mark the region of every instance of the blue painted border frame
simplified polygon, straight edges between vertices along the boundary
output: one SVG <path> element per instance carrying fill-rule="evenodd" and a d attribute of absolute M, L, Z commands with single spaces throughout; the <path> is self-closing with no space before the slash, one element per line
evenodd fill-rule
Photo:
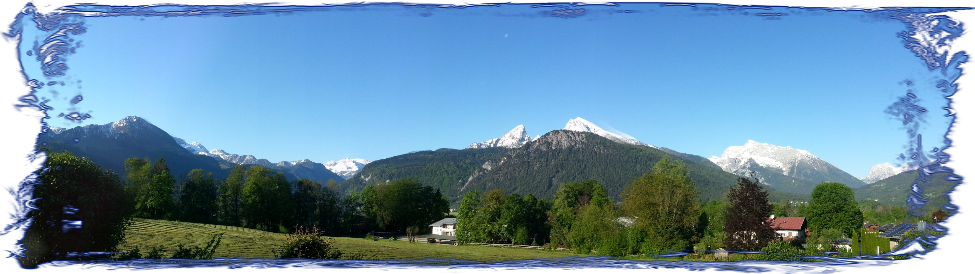
<path fill-rule="evenodd" d="M 722 271 L 724 266 L 762 271 L 823 272 L 851 270 L 873 272 L 896 271 L 941 271 L 963 266 L 967 261 L 968 242 L 973 240 L 968 234 L 970 215 L 964 210 L 972 207 L 967 199 L 972 187 L 960 182 L 948 196 L 958 212 L 940 224 L 953 230 L 939 239 L 934 251 L 906 260 L 891 261 L 869 260 L 845 261 L 811 264 L 752 262 L 729 264 L 649 264 L 610 260 L 588 260 L 565 264 L 530 262 L 481 265 L 421 266 L 393 263 L 356 263 L 344 267 L 322 266 L 320 262 L 302 262 L 282 264 L 272 260 L 255 262 L 239 267 L 196 266 L 176 269 L 165 266 L 141 266 L 106 264 L 83 264 L 60 262 L 43 264 L 37 269 L 23 269 L 15 257 L 24 251 L 19 243 L 28 224 L 20 221 L 28 210 L 29 190 L 21 186 L 36 179 L 35 171 L 43 164 L 45 156 L 36 152 L 37 135 L 44 132 L 42 119 L 45 115 L 44 111 L 24 101 L 33 92 L 33 87 L 21 70 L 18 49 L 19 37 L 11 36 L 9 27 L 3 31 L 0 55 L 3 74 L 0 110 L 6 119 L 2 136 L 8 146 L 2 155 L 4 191 L 0 191 L 0 200 L 6 203 L 0 226 L 3 250 L 0 264 L 4 270 L 53 272 L 74 271 L 92 272 L 125 271 L 227 271 L 264 272 L 282 269 L 302 271 L 384 272 L 395 271 L 417 272 L 442 271 L 475 272 L 532 271 L 550 271 L 587 273 L 607 268 L 622 271 Z M 81 4 L 122 7 L 135 2 L 140 6 L 338 6 L 384 3 L 455 8 L 501 4 L 540 4 L 546 1 L 517 1 L 485 0 L 463 1 L 412 0 L 388 1 L 205 0 L 201 1 L 176 0 L 123 1 L 119 0 L 67 1 L 33 1 L 29 8 L 25 2 L 2 3 L 2 17 L 6 26 L 12 26 L 18 14 L 31 9 L 38 14 L 54 15 L 69 12 L 68 7 Z M 966 170 L 971 160 L 967 131 L 970 127 L 971 113 L 965 107 L 970 104 L 969 76 L 965 74 L 966 62 L 959 66 L 963 74 L 954 83 L 957 90 L 950 98 L 949 111 L 955 118 L 946 138 L 954 141 L 943 153 L 951 156 L 951 160 L 942 165 L 964 180 L 970 172 Z M 687 1 L 678 0 L 676 4 L 716 4 L 736 6 L 783 6 L 832 10 L 849 10 L 872 11 L 916 7 L 969 7 L 973 5 L 957 1 L 885 1 L 881 2 L 811 1 Z M 924 57 L 933 56 L 925 53 L 956 52 L 971 48 L 971 39 L 964 30 L 972 24 L 975 13 L 968 10 L 957 10 L 904 18 L 906 22 L 923 25 L 923 20 L 942 16 L 961 25 L 963 34 L 943 46 L 933 37 L 913 37 L 918 43 L 914 50 Z M 579 9 L 587 5 L 612 5 L 612 1 L 575 2 Z M 192 16 L 214 12 L 205 9 L 172 16 Z M 572 17 L 573 10 L 552 13 L 556 16 Z"/>

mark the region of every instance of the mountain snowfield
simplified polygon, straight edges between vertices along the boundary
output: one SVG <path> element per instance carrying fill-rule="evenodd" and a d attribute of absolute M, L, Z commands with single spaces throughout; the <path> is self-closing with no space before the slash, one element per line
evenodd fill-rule
<path fill-rule="evenodd" d="M 519 125 L 499 138 L 495 138 L 484 142 L 470 144 L 466 149 L 474 149 L 500 147 L 511 148 L 517 148 L 540 137 L 541 136 L 530 137 L 527 133 L 524 125 Z M 574 119 L 570 119 L 563 129 L 572 131 L 593 133 L 619 143 L 638 145 L 645 145 L 651 147 L 655 146 L 643 143 L 633 137 L 620 135 L 603 129 L 588 121 L 580 117 Z"/>
<path fill-rule="evenodd" d="M 492 148 L 494 147 L 517 148 L 539 137 L 532 138 L 527 133 L 524 125 L 519 125 L 505 134 L 500 138 L 495 138 L 484 142 L 474 143 L 467 147 L 469 149 Z"/>
<path fill-rule="evenodd" d="M 360 171 L 367 164 L 371 162 L 371 161 L 363 159 L 355 159 L 346 158 L 336 161 L 329 161 L 323 164 L 326 168 L 344 178 L 345 179 L 349 179 Z"/>
<path fill-rule="evenodd" d="M 178 144 L 192 153 L 222 159 L 235 164 L 249 164 L 267 166 L 289 167 L 308 162 L 318 164 L 308 159 L 296 161 L 282 161 L 275 164 L 265 159 L 259 159 L 252 155 L 241 155 L 228 153 L 221 149 L 208 150 L 201 144 L 197 142 L 193 142 L 187 143 L 184 139 L 173 137 Z M 347 179 L 359 172 L 364 165 L 369 163 L 370 161 L 363 159 L 352 159 L 347 158 L 337 161 L 330 161 L 322 165 L 327 169 L 345 179 Z"/>
<path fill-rule="evenodd" d="M 788 176 L 795 164 L 801 161 L 807 161 L 816 163 L 818 165 L 829 164 L 824 161 L 816 157 L 806 150 L 794 149 L 790 147 L 784 147 L 748 140 L 744 146 L 729 146 L 720 157 L 713 156 L 708 159 L 727 172 L 742 175 L 747 175 L 749 164 L 749 159 L 763 167 L 781 170 L 782 174 Z"/>
<path fill-rule="evenodd" d="M 882 163 L 871 167 L 870 171 L 867 177 L 860 179 L 869 185 L 876 182 L 893 176 L 901 173 L 907 171 L 911 170 L 910 166 L 906 164 L 896 167 L 889 163 Z"/>
<path fill-rule="evenodd" d="M 622 136 L 622 135 L 607 131 L 584 119 L 580 117 L 570 120 L 563 129 L 568 130 L 582 132 L 589 132 L 601 136 L 619 143 L 638 145 L 644 145 L 654 147 L 653 145 L 645 144 L 630 136 Z"/>
<path fill-rule="evenodd" d="M 143 118 L 135 116 L 128 116 L 120 120 L 110 124 L 100 125 L 88 125 L 80 127 L 83 132 L 79 138 L 85 138 L 97 133 L 100 137 L 111 138 L 117 138 L 119 133 L 132 132 L 139 132 L 148 127 L 154 127 L 153 125 Z M 48 126 L 48 130 L 54 134 L 59 134 L 69 129 L 52 126 Z"/>
<path fill-rule="evenodd" d="M 726 149 L 720 157 L 713 156 L 708 159 L 727 172 L 746 177 L 752 176 L 752 172 L 762 183 L 766 183 L 778 189 L 795 193 L 804 193 L 811 190 L 816 184 L 826 181 L 838 182 L 854 188 L 866 185 L 861 180 L 817 157 L 808 151 L 789 147 L 784 147 L 748 140 L 744 146 L 732 146 Z"/>

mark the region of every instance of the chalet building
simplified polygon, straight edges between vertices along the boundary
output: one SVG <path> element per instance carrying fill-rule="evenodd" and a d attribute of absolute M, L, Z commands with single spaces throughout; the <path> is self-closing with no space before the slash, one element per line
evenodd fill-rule
<path fill-rule="evenodd" d="M 452 236 L 456 236 L 455 231 L 457 223 L 457 218 L 445 218 L 430 225 L 432 228 L 432 235 Z"/>
<path fill-rule="evenodd" d="M 786 241 L 796 240 L 805 241 L 807 230 L 807 225 L 804 217 L 785 217 L 775 218 L 774 215 L 770 217 L 772 227 L 781 238 Z"/>

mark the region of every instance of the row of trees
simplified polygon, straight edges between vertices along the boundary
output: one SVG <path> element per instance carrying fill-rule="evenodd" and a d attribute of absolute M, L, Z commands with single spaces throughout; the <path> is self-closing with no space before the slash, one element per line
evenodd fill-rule
<path fill-rule="evenodd" d="M 162 157 L 151 163 L 147 158 L 130 158 L 125 161 L 126 176 L 121 177 L 110 170 L 105 171 L 87 159 L 77 157 L 67 152 L 49 153 L 43 169 L 37 173 L 37 184 L 32 183 L 36 209 L 29 212 L 20 222 L 31 222 L 21 242 L 25 249 L 19 257 L 22 266 L 32 268 L 43 262 L 66 258 L 72 252 L 104 251 L 115 252 L 117 244 L 123 240 L 126 226 L 133 217 L 241 226 L 276 232 L 288 232 L 297 227 L 314 228 L 322 234 L 362 233 L 375 229 L 401 232 L 409 230 L 415 234 L 427 228 L 429 224 L 446 216 L 449 211 L 447 199 L 437 190 L 412 179 L 399 180 L 375 185 L 342 198 L 337 195 L 335 181 L 329 181 L 325 185 L 305 178 L 289 182 L 282 173 L 272 171 L 262 166 L 236 166 L 224 180 L 219 180 L 199 169 L 193 170 L 176 180 Z"/>
<path fill-rule="evenodd" d="M 337 194 L 337 184 L 331 180 L 325 184 L 307 179 L 298 179 L 290 183 L 282 173 L 273 171 L 262 166 L 245 167 L 240 165 L 233 168 L 225 180 L 218 180 L 198 169 L 191 171 L 180 180 L 174 179 L 162 157 L 150 165 L 148 159 L 130 158 L 125 163 L 129 184 L 127 190 L 134 198 L 135 217 L 144 218 L 178 220 L 190 222 L 219 224 L 245 227 L 277 232 L 287 232 L 296 227 L 315 227 L 323 234 L 331 235 L 366 231 L 377 228 L 386 230 L 402 232 L 409 228 L 424 229 L 429 224 L 445 216 L 449 210 L 447 200 L 438 190 L 423 185 L 415 179 L 404 179 L 367 187 L 360 193 L 354 193 L 343 198 Z"/>
<path fill-rule="evenodd" d="M 48 151 L 46 160 L 41 170 L 36 173 L 36 182 L 27 186 L 33 187 L 33 210 L 29 211 L 18 223 L 30 223 L 19 243 L 24 248 L 23 253 L 17 254 L 18 260 L 24 268 L 36 268 L 38 264 L 54 260 L 65 259 L 72 252 L 101 251 L 116 251 L 117 244 L 123 241 L 125 228 L 132 215 L 134 207 L 131 196 L 125 191 L 124 183 L 117 174 L 111 171 L 105 171 L 87 159 L 77 157 L 67 152 L 53 153 Z"/>
<path fill-rule="evenodd" d="M 506 196 L 502 190 L 497 189 L 485 192 L 482 196 L 478 191 L 471 191 L 467 193 L 462 201 L 457 215 L 459 219 L 464 221 L 458 223 L 457 232 L 457 240 L 462 243 L 478 242 L 489 243 L 508 242 L 520 245 L 539 245 L 547 242 L 549 231 L 546 215 L 552 205 L 548 201 L 536 198 L 530 194 L 523 197 L 514 193 Z"/>
<path fill-rule="evenodd" d="M 580 253 L 596 252 L 616 256 L 635 254 L 657 254 L 679 251 L 725 248 L 731 250 L 761 250 L 779 238 L 771 226 L 770 215 L 777 211 L 794 216 L 805 214 L 813 234 L 836 238 L 846 236 L 862 223 L 863 218 L 853 198 L 852 190 L 842 184 L 829 182 L 818 185 L 808 206 L 800 209 L 777 207 L 768 201 L 768 192 L 762 188 L 756 179 L 739 178 L 737 184 L 731 188 L 723 200 L 713 200 L 701 206 L 698 201 L 698 194 L 683 164 L 668 157 L 655 164 L 652 171 L 628 184 L 621 195 L 623 203 L 613 204 L 602 185 L 595 181 L 562 184 L 555 196 L 547 213 L 547 221 L 539 222 L 542 210 L 538 207 L 523 207 L 519 212 L 531 212 L 531 218 L 517 219 L 503 217 L 512 215 L 515 201 L 534 199 L 530 195 L 521 200 L 515 193 L 506 197 L 502 191 L 494 190 L 481 195 L 473 191 L 467 193 L 459 210 L 458 238 L 459 242 L 509 242 L 520 244 L 517 230 L 536 231 L 541 227 L 549 227 L 548 239 L 553 247 L 571 248 Z M 524 201 L 519 204 L 532 204 Z M 519 223 L 511 220 L 524 220 Z"/>
<path fill-rule="evenodd" d="M 701 234 L 698 229 L 701 209 L 698 200 L 698 193 L 683 164 L 667 157 L 654 164 L 652 171 L 628 184 L 622 192 L 622 204 L 613 204 L 602 185 L 595 181 L 565 184 L 560 187 L 553 200 L 548 222 L 551 227 L 550 237 L 552 246 L 570 248 L 580 253 L 588 253 L 594 251 L 607 255 L 620 256 L 631 254 L 661 254 L 670 251 L 682 251 L 689 250 L 694 242 L 699 241 Z"/>
<path fill-rule="evenodd" d="M 103 171 L 90 161 L 65 153 L 51 153 L 34 189 L 37 209 L 27 215 L 34 220 L 22 241 L 27 250 L 21 261 L 26 266 L 66 256 L 71 251 L 113 250 L 123 235 L 126 220 L 131 217 L 166 219 L 230 225 L 285 232 L 297 226 L 318 228 L 325 234 L 343 234 L 379 229 L 414 234 L 448 214 L 448 201 L 438 190 L 413 179 L 396 180 L 367 187 L 361 192 L 340 197 L 335 193 L 335 182 L 321 183 L 305 179 L 288 182 L 283 175 L 261 166 L 236 166 L 225 180 L 218 180 L 200 170 L 193 170 L 177 181 L 161 158 L 150 164 L 149 159 L 126 159 L 126 183 L 111 171 Z M 723 247 L 735 250 L 759 250 L 775 238 L 766 218 L 776 208 L 768 203 L 767 193 L 754 181 L 742 177 L 723 202 L 716 200 L 700 205 L 694 184 L 681 162 L 665 158 L 654 165 L 652 171 L 630 183 L 622 192 L 622 203 L 614 204 L 601 184 L 595 181 L 562 184 L 551 203 L 530 195 L 506 194 L 500 190 L 466 193 L 459 212 L 458 240 L 462 242 L 509 242 L 519 244 L 545 244 L 573 249 L 581 253 L 596 252 L 616 256 Z M 814 233 L 851 232 L 864 221 L 849 188 L 837 183 L 823 183 L 817 187 L 807 208 L 801 210 Z"/>

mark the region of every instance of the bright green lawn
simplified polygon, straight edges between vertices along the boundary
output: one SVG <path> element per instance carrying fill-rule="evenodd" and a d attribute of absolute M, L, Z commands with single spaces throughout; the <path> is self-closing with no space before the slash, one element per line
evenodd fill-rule
<path fill-rule="evenodd" d="M 285 241 L 287 234 L 265 232 L 257 230 L 215 225 L 144 219 L 135 219 L 133 224 L 126 230 L 126 242 L 120 246 L 120 251 L 127 251 L 134 247 L 138 247 L 144 255 L 153 247 L 161 247 L 165 250 L 163 257 L 168 257 L 176 248 L 177 244 L 204 247 L 213 235 L 224 233 L 221 243 L 215 252 L 214 258 L 275 258 L 275 253 Z M 374 241 L 357 238 L 335 237 L 337 247 L 345 254 L 344 258 L 359 258 L 369 260 L 420 260 L 430 258 L 468 260 L 486 262 L 494 262 L 511 260 L 579 256 L 568 251 L 556 251 L 520 248 L 509 248 L 482 246 L 457 246 L 384 240 Z"/>

